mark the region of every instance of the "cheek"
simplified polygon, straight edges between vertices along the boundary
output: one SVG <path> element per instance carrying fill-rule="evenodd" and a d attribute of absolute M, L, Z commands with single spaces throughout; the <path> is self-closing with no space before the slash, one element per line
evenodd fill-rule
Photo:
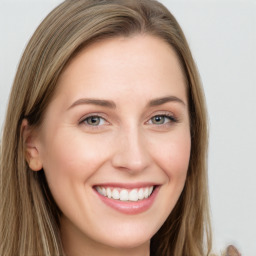
<path fill-rule="evenodd" d="M 165 188 L 165 202 L 163 202 L 163 210 L 164 208 L 168 216 L 175 206 L 181 194 L 185 184 L 189 164 L 190 156 L 191 145 L 190 134 L 187 135 L 173 138 L 170 143 L 166 143 L 163 149 L 162 154 L 159 158 L 159 164 L 162 164 L 161 168 L 164 171 L 168 181 L 167 182 Z"/>
<path fill-rule="evenodd" d="M 43 166 L 49 188 L 59 208 L 64 212 L 69 212 L 70 209 L 81 209 L 76 211 L 78 215 L 84 204 L 81 196 L 88 192 L 88 188 L 90 185 L 90 177 L 93 176 L 104 162 L 104 153 L 105 149 L 101 143 L 97 143 L 95 139 L 93 141 L 87 136 L 80 132 L 71 132 L 69 128 L 65 128 L 56 132 L 57 136 L 48 138 L 44 142 L 41 152 L 43 162 Z"/>
<path fill-rule="evenodd" d="M 156 161 L 161 168 L 165 172 L 170 182 L 174 183 L 175 181 L 184 183 L 186 176 L 188 168 L 190 157 L 191 144 L 190 133 L 186 132 L 187 133 L 175 134 L 171 135 L 170 137 L 161 143 L 161 147 L 153 151 L 157 152 L 155 154 Z"/>
<path fill-rule="evenodd" d="M 99 154 L 97 152 L 101 153 L 102 147 L 94 142 L 98 140 L 92 141 L 87 137 L 80 133 L 75 134 L 66 129 L 66 130 L 58 132 L 58 135 L 53 138 L 47 139 L 43 146 L 42 154 L 44 169 L 51 171 L 49 172 L 62 173 L 65 175 L 77 176 L 84 175 L 89 176 L 97 164 L 100 164 L 99 159 Z"/>
<path fill-rule="evenodd" d="M 102 143 L 94 143 L 98 140 L 92 140 L 80 132 L 75 133 L 70 131 L 70 129 L 66 128 L 56 132 L 57 136 L 47 138 L 44 143 L 41 151 L 43 166 L 49 186 L 53 194 L 59 194 L 71 189 L 76 182 L 79 190 L 79 183 L 81 188 L 82 188 L 89 179 L 100 167 L 104 162 L 104 147 L 102 147 Z"/>

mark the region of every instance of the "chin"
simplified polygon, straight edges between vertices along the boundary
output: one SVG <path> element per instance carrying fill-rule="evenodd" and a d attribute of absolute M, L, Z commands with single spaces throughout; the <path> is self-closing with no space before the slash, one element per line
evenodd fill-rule
<path fill-rule="evenodd" d="M 127 237 L 118 236 L 120 237 L 106 241 L 105 242 L 106 245 L 114 248 L 123 249 L 132 249 L 137 248 L 142 246 L 147 245 L 150 243 L 150 238 L 149 236 L 146 240 L 145 237 L 129 237 L 129 239 L 127 239 Z"/>
<path fill-rule="evenodd" d="M 106 233 L 105 238 L 102 239 L 104 244 L 108 245 L 115 248 L 126 249 L 130 249 L 139 247 L 150 243 L 150 240 L 157 231 L 158 230 L 154 230 L 142 229 L 144 228 L 137 226 L 139 227 L 132 227 L 134 228 L 128 227 L 127 229 L 123 228 L 121 228 L 117 230 L 112 230 L 111 235 Z"/>

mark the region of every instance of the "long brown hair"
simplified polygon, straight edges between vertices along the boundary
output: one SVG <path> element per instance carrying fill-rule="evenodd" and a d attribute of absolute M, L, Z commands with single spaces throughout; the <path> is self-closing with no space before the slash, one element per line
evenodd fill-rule
<path fill-rule="evenodd" d="M 4 256 L 25 255 L 64 255 L 59 232 L 59 220 L 60 212 L 53 199 L 47 185 L 43 170 L 39 172 L 32 172 L 26 163 L 24 155 L 24 144 L 21 128 L 21 123 L 24 118 L 28 120 L 30 127 L 40 126 L 46 109 L 54 93 L 57 81 L 63 69 L 67 64 L 80 50 L 93 42 L 107 38 L 122 36 L 128 37 L 134 34 L 149 34 L 165 40 L 175 51 L 181 64 L 187 83 L 191 129 L 191 155 L 186 183 L 178 202 L 168 218 L 160 229 L 151 240 L 151 255 L 198 256 L 208 255 L 211 249 L 211 232 L 208 201 L 207 166 L 207 148 L 208 142 L 206 109 L 198 72 L 185 37 L 178 23 L 171 13 L 159 2 L 152 0 L 66 0 L 50 13 L 40 25 L 29 42 L 26 48 L 19 65 L 11 93 L 3 134 L 1 146 L 1 230 L 1 240 L 0 254 Z"/>

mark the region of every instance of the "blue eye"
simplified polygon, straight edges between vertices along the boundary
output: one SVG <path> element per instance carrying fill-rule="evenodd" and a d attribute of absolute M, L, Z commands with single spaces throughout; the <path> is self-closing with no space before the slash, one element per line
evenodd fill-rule
<path fill-rule="evenodd" d="M 105 119 L 99 116 L 91 116 L 86 118 L 81 122 L 88 124 L 86 125 L 94 126 L 98 126 L 102 125 L 106 122 Z"/>

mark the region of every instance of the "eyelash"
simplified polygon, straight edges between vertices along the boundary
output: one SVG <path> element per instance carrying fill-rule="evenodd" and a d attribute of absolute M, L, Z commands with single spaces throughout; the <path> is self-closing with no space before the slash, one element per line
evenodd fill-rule
<path fill-rule="evenodd" d="M 160 113 L 162 114 L 157 114 L 151 117 L 146 123 L 147 124 L 149 124 L 149 122 L 152 122 L 152 119 L 158 117 L 165 118 L 165 122 L 162 124 L 156 124 L 150 123 L 153 125 L 158 127 L 169 126 L 174 123 L 177 123 L 178 121 L 178 119 L 171 114 L 169 113 Z M 106 120 L 105 118 L 98 114 L 92 114 L 88 116 L 87 116 L 80 121 L 79 120 L 79 124 L 83 124 L 90 128 L 91 129 L 97 129 L 101 128 L 102 125 L 104 125 L 105 124 L 94 125 L 88 123 L 88 120 L 91 118 L 98 118 L 102 120 L 105 120 L 103 121 L 107 123 L 106 124 L 109 124 Z M 169 119 L 168 123 L 167 121 L 166 123 L 166 119 Z"/>
<path fill-rule="evenodd" d="M 178 121 L 178 119 L 171 114 L 169 113 L 164 113 L 162 114 L 163 113 L 155 115 L 149 119 L 150 120 L 146 122 L 149 123 L 151 121 L 152 121 L 153 118 L 160 117 L 165 119 L 164 123 L 162 124 L 155 124 L 151 123 L 155 126 L 162 126 L 160 127 L 164 126 L 174 124 L 172 123 L 177 123 Z M 166 122 L 166 120 L 167 119 L 170 121 Z"/>
<path fill-rule="evenodd" d="M 83 124 L 93 129 L 97 129 L 101 126 L 103 125 L 93 125 L 88 123 L 88 120 L 91 118 L 95 118 L 95 117 L 100 119 L 103 120 L 104 120 L 104 122 L 108 123 L 105 118 L 98 114 L 92 114 L 88 116 L 87 116 L 80 121 L 79 124 Z"/>

